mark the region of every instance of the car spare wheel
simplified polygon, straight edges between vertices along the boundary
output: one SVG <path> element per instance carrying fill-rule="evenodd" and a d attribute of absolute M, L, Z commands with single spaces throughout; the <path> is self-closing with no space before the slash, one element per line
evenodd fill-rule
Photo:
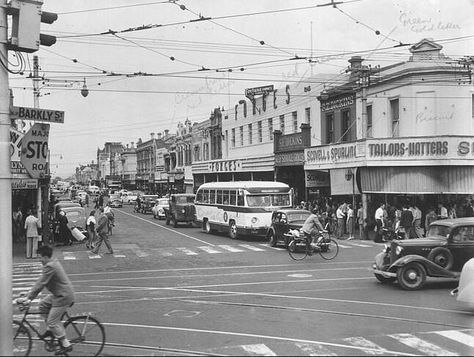
<path fill-rule="evenodd" d="M 428 259 L 432 261 L 436 264 L 443 268 L 448 270 L 452 268 L 454 262 L 454 258 L 452 254 L 447 248 L 441 247 L 437 247 L 430 252 L 428 256 Z"/>

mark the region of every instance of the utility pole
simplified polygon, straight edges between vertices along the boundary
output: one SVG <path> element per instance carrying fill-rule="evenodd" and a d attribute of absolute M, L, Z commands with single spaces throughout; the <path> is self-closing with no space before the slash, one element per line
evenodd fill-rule
<path fill-rule="evenodd" d="M 39 98 L 40 94 L 39 89 L 39 80 L 40 82 L 39 73 L 39 65 L 38 56 L 34 54 L 33 59 L 33 88 L 34 104 L 34 108 L 39 108 Z M 43 225 L 42 204 L 42 188 L 41 184 L 38 184 L 37 199 L 37 205 L 36 203 L 37 211 L 37 216 L 39 220 L 40 226 L 44 229 Z M 48 157 L 48 166 L 50 163 Z"/>
<path fill-rule="evenodd" d="M 0 66 L 0 196 L 2 199 L 0 201 L 0 309 L 1 313 L 0 326 L 0 355 L 5 356 L 13 355 L 12 318 L 12 227 L 12 197 L 10 163 L 10 103 L 9 80 L 7 68 L 8 64 L 8 52 L 7 47 L 8 29 L 6 7 L 6 0 L 0 0 L 0 60 L 3 62 Z"/>

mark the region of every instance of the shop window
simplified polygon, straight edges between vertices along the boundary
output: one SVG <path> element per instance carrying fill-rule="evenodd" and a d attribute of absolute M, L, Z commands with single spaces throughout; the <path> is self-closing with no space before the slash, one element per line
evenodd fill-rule
<path fill-rule="evenodd" d="M 368 105 L 366 108 L 367 118 L 367 127 L 366 134 L 367 138 L 372 138 L 373 136 L 373 132 L 372 125 L 373 121 L 372 110 L 372 105 Z"/>
<path fill-rule="evenodd" d="M 234 149 L 235 145 L 235 139 L 236 141 L 235 134 L 235 128 L 232 128 L 231 135 L 231 145 Z"/>
<path fill-rule="evenodd" d="M 342 128 L 341 126 L 342 131 L 341 136 L 341 140 L 342 142 L 346 142 L 349 140 L 350 122 L 350 112 L 349 110 L 345 110 L 341 112 L 342 120 Z"/>
<path fill-rule="evenodd" d="M 269 140 L 272 141 L 273 139 L 273 118 L 269 118 L 268 120 L 269 136 Z"/>
<path fill-rule="evenodd" d="M 334 115 L 333 113 L 329 113 L 327 114 L 326 115 L 326 144 L 329 144 L 334 142 Z"/>
<path fill-rule="evenodd" d="M 310 124 L 311 118 L 311 109 L 312 108 L 308 107 L 306 108 L 305 109 L 305 123 Z"/>
<path fill-rule="evenodd" d="M 248 123 L 248 141 L 250 145 L 253 144 L 253 139 L 252 141 L 253 137 L 252 124 L 251 122 L 249 125 Z"/>
<path fill-rule="evenodd" d="M 298 130 L 298 124 L 297 115 L 297 111 L 293 111 L 295 112 L 292 112 L 292 119 L 293 127 L 293 131 L 295 134 Z"/>
<path fill-rule="evenodd" d="M 390 109 L 391 121 L 392 125 L 391 127 L 392 137 L 399 137 L 399 100 L 398 98 L 396 99 L 390 100 Z"/>
<path fill-rule="evenodd" d="M 240 146 L 243 146 L 244 144 L 244 137 L 243 130 L 243 126 L 240 126 Z"/>
<path fill-rule="evenodd" d="M 257 123 L 258 129 L 258 141 L 260 144 L 263 140 L 262 131 L 262 121 L 260 121 Z"/>
<path fill-rule="evenodd" d="M 280 121 L 280 130 L 283 135 L 285 132 L 285 119 L 284 115 L 280 115 L 279 119 Z"/>

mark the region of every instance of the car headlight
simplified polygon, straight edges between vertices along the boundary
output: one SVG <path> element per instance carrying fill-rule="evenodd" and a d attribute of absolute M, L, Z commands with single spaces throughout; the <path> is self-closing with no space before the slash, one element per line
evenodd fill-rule
<path fill-rule="evenodd" d="M 399 246 L 397 246 L 395 251 L 397 255 L 400 255 L 402 253 L 403 249 L 403 247 L 398 245 Z"/>
<path fill-rule="evenodd" d="M 184 214 L 186 212 L 185 209 L 182 209 L 182 213 Z"/>
<path fill-rule="evenodd" d="M 258 222 L 258 218 L 256 217 L 252 217 L 251 219 L 251 223 L 254 224 Z"/>

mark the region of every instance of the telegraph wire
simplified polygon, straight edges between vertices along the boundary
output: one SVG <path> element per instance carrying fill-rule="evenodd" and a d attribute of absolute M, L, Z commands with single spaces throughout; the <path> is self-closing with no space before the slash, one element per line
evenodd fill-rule
<path fill-rule="evenodd" d="M 89 12 L 93 12 L 109 10 L 126 8 L 142 6 L 146 6 L 160 4 L 167 4 L 171 2 L 167 0 L 168 1 L 160 1 L 148 3 L 139 3 L 135 4 L 118 6 L 99 8 L 80 10 L 66 12 L 58 13 L 58 15 L 67 15 L 81 13 Z"/>

